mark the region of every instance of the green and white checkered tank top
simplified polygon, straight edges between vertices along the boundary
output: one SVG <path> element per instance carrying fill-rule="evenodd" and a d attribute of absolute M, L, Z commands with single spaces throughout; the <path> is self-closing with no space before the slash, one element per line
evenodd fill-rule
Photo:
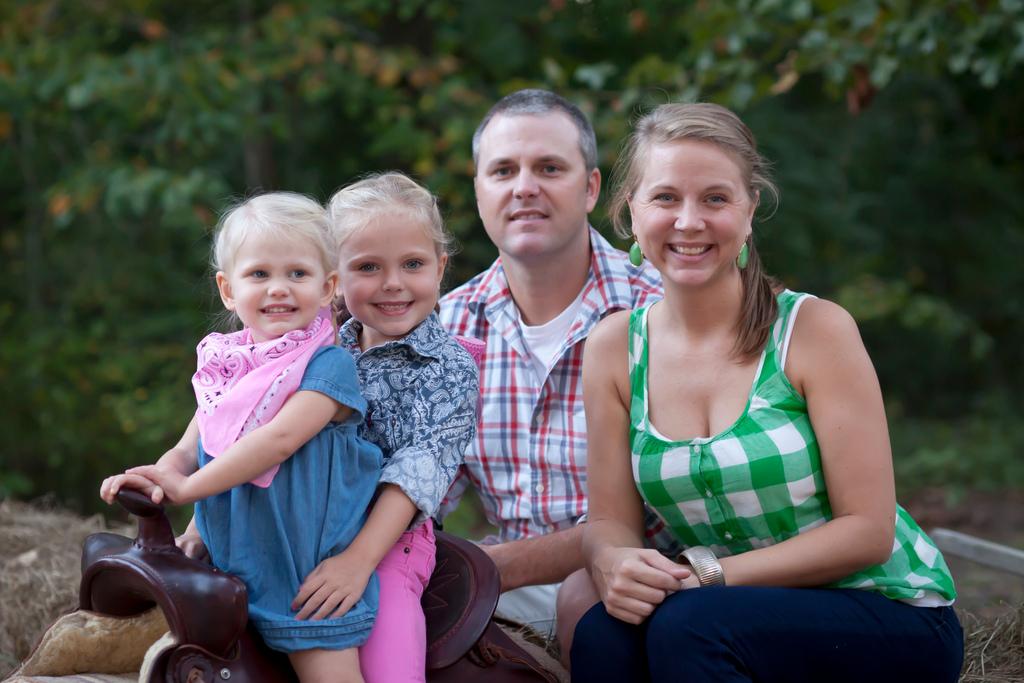
<path fill-rule="evenodd" d="M 629 365 L 632 391 L 630 435 L 633 475 L 642 498 L 659 513 L 685 546 L 707 545 L 721 558 L 778 543 L 833 519 L 821 466 L 820 453 L 804 400 L 794 389 L 782 371 L 788 343 L 799 304 L 809 295 L 785 291 L 778 296 L 779 314 L 762 355 L 744 414 L 729 428 L 712 437 L 672 442 L 659 434 L 649 422 L 647 374 L 648 364 L 647 324 L 650 307 L 633 311 L 630 323 Z M 952 578 L 939 550 L 902 508 L 898 506 L 893 554 L 886 564 L 867 568 L 834 583 L 828 587 L 866 589 L 918 606 L 950 605 L 955 596 Z"/>

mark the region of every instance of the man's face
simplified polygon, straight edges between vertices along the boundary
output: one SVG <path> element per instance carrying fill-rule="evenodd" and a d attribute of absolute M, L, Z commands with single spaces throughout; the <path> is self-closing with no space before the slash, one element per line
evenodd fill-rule
<path fill-rule="evenodd" d="M 561 253 L 575 241 L 589 241 L 586 216 L 596 204 L 600 188 L 600 173 L 596 168 L 588 173 L 579 145 L 579 131 L 567 114 L 553 112 L 543 115 L 498 115 L 492 118 L 480 136 L 477 172 L 474 182 L 479 213 L 487 233 L 505 259 L 541 263 Z"/>

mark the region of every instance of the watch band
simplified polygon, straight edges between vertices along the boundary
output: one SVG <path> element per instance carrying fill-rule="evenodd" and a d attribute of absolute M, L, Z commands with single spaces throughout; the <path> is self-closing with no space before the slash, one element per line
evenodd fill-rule
<path fill-rule="evenodd" d="M 701 586 L 726 586 L 724 575 L 719 561 L 711 550 L 705 546 L 695 546 L 683 550 L 681 554 L 688 562 L 696 575 Z"/>

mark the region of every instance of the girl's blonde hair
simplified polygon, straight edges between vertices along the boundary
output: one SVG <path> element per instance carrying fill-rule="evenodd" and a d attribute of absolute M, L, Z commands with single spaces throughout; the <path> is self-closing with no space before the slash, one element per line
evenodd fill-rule
<path fill-rule="evenodd" d="M 246 241 L 271 237 L 283 240 L 303 240 L 315 247 L 325 274 L 337 270 L 338 247 L 325 210 L 318 202 L 306 196 L 290 192 L 271 192 L 246 199 L 235 204 L 222 215 L 214 233 L 211 263 L 214 272 L 229 271 L 240 248 Z M 217 319 L 217 327 L 227 330 L 237 329 L 239 321 L 234 311 L 225 311 Z"/>
<path fill-rule="evenodd" d="M 380 219 L 402 216 L 410 216 L 417 221 L 434 244 L 438 255 L 449 252 L 453 241 L 451 236 L 444 228 L 436 197 L 430 191 L 401 172 L 389 171 L 370 175 L 335 192 L 328 203 L 327 212 L 339 250 L 355 234 Z"/>
<path fill-rule="evenodd" d="M 272 237 L 284 240 L 304 240 L 315 247 L 326 274 L 336 270 L 338 247 L 325 210 L 316 200 L 300 194 L 289 192 L 273 192 L 255 196 L 240 202 L 223 214 L 215 231 L 212 258 L 212 266 L 215 271 L 229 271 L 241 245 L 247 241 Z"/>
<path fill-rule="evenodd" d="M 436 197 L 428 189 L 397 170 L 370 174 L 362 179 L 335 192 L 327 206 L 327 213 L 339 251 L 352 236 L 383 218 L 410 216 L 419 223 L 427 237 L 434 243 L 437 256 L 452 251 L 454 239 L 444 228 Z M 352 316 L 341 298 L 335 304 L 335 316 L 339 327 Z M 440 312 L 439 304 L 435 304 L 435 311 Z M 335 259 L 339 256 L 336 250 Z"/>
<path fill-rule="evenodd" d="M 652 147 L 681 140 L 691 140 L 708 142 L 715 145 L 736 163 L 751 202 L 768 195 L 777 201 L 779 192 L 768 176 L 768 164 L 758 152 L 754 136 L 736 114 L 722 106 L 709 103 L 670 103 L 659 106 L 639 120 L 617 161 L 613 177 L 613 185 L 616 189 L 610 207 L 616 234 L 629 239 L 633 232 L 623 217 L 629 213 L 628 205 L 641 183 L 648 166 Z M 746 267 L 740 271 L 743 285 L 743 295 L 738 337 L 733 351 L 739 359 L 757 358 L 767 342 L 768 333 L 778 314 L 776 292 L 782 288 L 781 282 L 765 273 L 751 235 L 747 242 L 749 257 Z"/>

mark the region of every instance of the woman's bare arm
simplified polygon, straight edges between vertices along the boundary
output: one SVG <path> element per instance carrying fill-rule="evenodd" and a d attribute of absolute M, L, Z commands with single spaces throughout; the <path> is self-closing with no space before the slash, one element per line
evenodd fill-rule
<path fill-rule="evenodd" d="M 643 550 L 644 506 L 633 478 L 629 440 L 629 418 L 628 333 L 629 311 L 611 316 L 598 324 L 588 337 L 583 364 L 583 386 L 588 438 L 588 519 L 582 540 L 585 564 L 609 613 L 629 623 L 641 623 L 670 592 L 681 589 L 681 582 L 690 572 L 652 550 Z"/>
<path fill-rule="evenodd" d="M 825 300 L 809 299 L 800 307 L 791 341 L 785 373 L 794 387 L 807 401 L 808 413 L 820 448 L 823 472 L 834 519 L 825 524 L 779 544 L 721 560 L 728 585 L 761 585 L 809 587 L 830 583 L 870 566 L 886 562 L 891 553 L 894 538 L 896 507 L 890 443 L 881 392 L 877 377 L 852 317 L 842 308 Z"/>

